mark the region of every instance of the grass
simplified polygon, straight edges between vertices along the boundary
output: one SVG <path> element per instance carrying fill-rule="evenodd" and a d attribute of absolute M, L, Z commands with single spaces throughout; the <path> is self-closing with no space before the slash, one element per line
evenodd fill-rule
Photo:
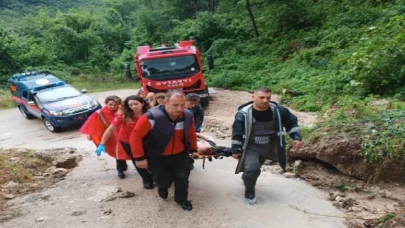
<path fill-rule="evenodd" d="M 0 149 L 0 186 L 10 181 L 13 181 L 19 183 L 31 182 L 34 175 L 39 172 L 43 172 L 52 165 L 51 159 L 43 157 L 37 157 L 33 156 L 33 151 L 22 152 L 20 153 L 15 150 L 6 150 Z"/>
<path fill-rule="evenodd" d="M 6 109 L 15 107 L 15 103 L 14 102 L 11 98 L 11 95 L 9 90 L 5 88 L 0 88 L 0 109 Z"/>
<path fill-rule="evenodd" d="M 350 186 L 349 188 L 348 186 L 344 184 L 341 184 L 336 187 L 342 192 L 346 192 L 350 190 Z"/>
<path fill-rule="evenodd" d="M 120 75 L 103 75 L 101 76 L 87 75 L 81 74 L 83 75 L 78 75 L 70 77 L 66 82 L 73 86 L 79 90 L 86 89 L 88 93 L 108 91 L 110 90 L 133 89 L 140 88 L 139 82 L 133 80 L 131 81 L 127 80 Z M 10 92 L 6 86 L 0 88 L 0 110 L 5 109 L 17 107 L 11 98 Z"/>
<path fill-rule="evenodd" d="M 20 152 L 16 149 L 0 149 L 0 187 L 9 182 L 14 182 L 18 184 L 18 188 L 14 189 L 10 189 L 8 193 L 6 192 L 3 193 L 15 195 L 25 194 L 48 186 L 48 184 L 53 183 L 53 179 L 46 182 L 39 182 L 35 176 L 44 174 L 46 170 L 52 166 L 52 162 L 53 158 L 48 155 L 43 155 L 33 154 L 36 152 L 32 150 L 22 151 Z M 7 200 L 0 196 L 0 213 L 7 208 L 6 204 Z M 31 183 L 38 183 L 38 185 L 31 185 Z"/>
<path fill-rule="evenodd" d="M 296 173 L 299 171 L 295 168 L 293 167 L 288 167 L 286 170 L 287 172 Z"/>
<path fill-rule="evenodd" d="M 380 226 L 378 227 L 382 227 L 382 225 L 383 225 L 389 220 L 393 219 L 396 215 L 392 213 L 388 213 L 386 214 L 381 217 L 377 219 L 377 224 Z"/>
<path fill-rule="evenodd" d="M 120 75 L 105 75 L 101 76 L 87 75 L 78 75 L 70 78 L 67 82 L 79 90 L 86 89 L 88 93 L 96 92 L 100 92 L 112 90 L 129 89 L 133 89 L 140 88 L 139 82 L 133 80 L 131 81 L 124 78 Z"/>

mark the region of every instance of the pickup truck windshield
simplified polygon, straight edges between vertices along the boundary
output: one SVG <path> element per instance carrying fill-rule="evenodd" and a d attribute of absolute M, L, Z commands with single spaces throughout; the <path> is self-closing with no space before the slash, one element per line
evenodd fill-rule
<path fill-rule="evenodd" d="M 43 91 L 37 92 L 36 96 L 39 100 L 41 102 L 45 103 L 54 102 L 81 95 L 81 93 L 77 90 L 72 87 L 66 86 L 64 87 L 55 87 L 51 89 Z"/>
<path fill-rule="evenodd" d="M 197 73 L 200 71 L 200 68 L 196 58 L 193 54 L 188 56 L 183 56 L 166 58 L 156 59 L 142 60 L 140 63 L 143 77 L 150 79 L 174 79 L 188 77 Z"/>

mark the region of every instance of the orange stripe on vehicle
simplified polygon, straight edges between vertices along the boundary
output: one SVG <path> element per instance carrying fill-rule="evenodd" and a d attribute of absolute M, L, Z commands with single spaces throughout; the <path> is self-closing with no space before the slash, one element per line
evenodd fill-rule
<path fill-rule="evenodd" d="M 12 96 L 12 99 L 16 102 L 20 104 L 27 105 L 28 107 L 28 102 L 24 100 L 14 96 Z M 33 105 L 31 106 L 30 106 L 33 110 L 38 111 L 40 111 L 40 109 L 37 105 Z"/>

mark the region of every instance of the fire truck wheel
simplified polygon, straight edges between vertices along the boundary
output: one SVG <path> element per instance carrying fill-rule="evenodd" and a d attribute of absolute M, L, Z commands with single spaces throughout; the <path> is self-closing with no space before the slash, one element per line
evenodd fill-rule
<path fill-rule="evenodd" d="M 209 97 L 204 97 L 200 99 L 200 104 L 204 107 L 208 106 L 209 104 Z"/>
<path fill-rule="evenodd" d="M 32 119 L 35 117 L 32 115 L 27 113 L 24 109 L 25 108 L 23 108 L 20 106 L 18 107 L 20 111 L 24 118 L 28 119 Z"/>
<path fill-rule="evenodd" d="M 60 132 L 61 130 L 61 128 L 59 127 L 55 127 L 47 118 L 43 118 L 43 121 L 46 128 L 50 131 L 54 133 Z"/>

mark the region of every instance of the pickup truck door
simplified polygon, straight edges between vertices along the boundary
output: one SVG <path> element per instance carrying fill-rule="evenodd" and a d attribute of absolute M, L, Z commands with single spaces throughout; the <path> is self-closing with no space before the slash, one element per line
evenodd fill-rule
<path fill-rule="evenodd" d="M 25 107 L 29 114 L 31 114 L 39 118 L 41 118 L 41 111 L 40 109 L 34 100 L 34 96 L 28 91 L 23 91 L 23 95 L 22 98 L 24 101 L 24 103 Z"/>

